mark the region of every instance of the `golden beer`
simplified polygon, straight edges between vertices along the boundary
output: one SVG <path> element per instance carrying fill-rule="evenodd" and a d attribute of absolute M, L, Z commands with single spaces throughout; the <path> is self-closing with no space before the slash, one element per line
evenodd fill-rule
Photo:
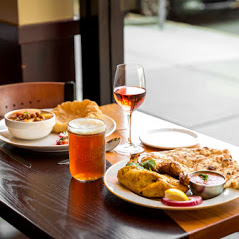
<path fill-rule="evenodd" d="M 86 118 L 79 118 L 73 120 L 69 122 L 68 126 L 69 144 L 69 166 L 72 177 L 80 181 L 84 182 L 97 180 L 103 176 L 105 169 L 105 134 L 106 126 L 104 121 L 98 119 Z"/>

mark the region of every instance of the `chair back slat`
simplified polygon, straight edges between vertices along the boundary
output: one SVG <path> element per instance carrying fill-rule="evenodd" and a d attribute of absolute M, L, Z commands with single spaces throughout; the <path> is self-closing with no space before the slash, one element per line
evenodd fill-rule
<path fill-rule="evenodd" d="M 39 109 L 48 108 L 54 108 L 59 104 L 65 101 L 65 83 L 61 82 L 31 82 L 27 83 L 21 83 L 5 85 L 0 85 L 0 116 L 4 116 L 4 114 L 12 110 L 18 109 L 29 108 L 41 108 Z"/>

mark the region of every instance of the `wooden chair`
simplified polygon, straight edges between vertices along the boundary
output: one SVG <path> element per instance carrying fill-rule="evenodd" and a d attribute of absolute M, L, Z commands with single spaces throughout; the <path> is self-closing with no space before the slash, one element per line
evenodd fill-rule
<path fill-rule="evenodd" d="M 0 105 L 0 117 L 4 116 L 4 114 L 12 110 L 24 108 L 41 108 L 39 109 L 48 108 L 52 108 L 65 101 L 70 101 L 75 100 L 75 86 L 74 82 L 30 82 L 28 83 L 20 83 L 4 85 L 0 85 L 0 98 L 1 96 Z"/>

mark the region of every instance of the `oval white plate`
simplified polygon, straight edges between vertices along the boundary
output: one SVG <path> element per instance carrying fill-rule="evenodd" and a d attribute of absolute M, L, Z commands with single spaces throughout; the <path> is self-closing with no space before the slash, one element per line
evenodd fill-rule
<path fill-rule="evenodd" d="M 165 205 L 161 202 L 161 198 L 150 199 L 142 197 L 132 192 L 123 186 L 118 182 L 117 176 L 118 170 L 126 165 L 126 163 L 130 160 L 126 159 L 110 167 L 106 172 L 104 176 L 104 183 L 107 188 L 111 193 L 120 198 L 131 203 L 146 207 L 158 209 L 177 210 L 193 210 L 202 209 L 223 204 L 239 197 L 239 190 L 233 189 L 225 189 L 222 194 L 216 197 L 211 199 L 205 200 L 200 205 L 189 207 L 172 207 Z"/>
<path fill-rule="evenodd" d="M 29 149 L 34 151 L 45 152 L 61 152 L 68 151 L 68 145 L 56 145 L 56 141 L 58 138 L 58 134 L 54 134 L 52 133 L 46 137 L 42 138 L 43 139 L 31 140 L 26 140 L 18 139 L 12 136 L 5 125 L 5 120 L 3 119 L 1 120 L 0 121 L 0 140 L 1 140 L 6 143 L 21 148 Z M 106 125 L 106 137 L 110 135 L 114 132 L 116 128 L 116 124 L 114 120 L 111 118 L 105 115 L 103 115 L 103 120 L 105 121 Z"/>
<path fill-rule="evenodd" d="M 185 147 L 190 147 L 195 145 L 198 144 L 198 135 L 194 132 L 186 129 L 178 128 L 162 128 L 158 129 L 153 129 L 145 132 L 141 135 L 140 136 L 140 140 L 146 145 L 157 148 L 166 149 L 171 149 Z"/>

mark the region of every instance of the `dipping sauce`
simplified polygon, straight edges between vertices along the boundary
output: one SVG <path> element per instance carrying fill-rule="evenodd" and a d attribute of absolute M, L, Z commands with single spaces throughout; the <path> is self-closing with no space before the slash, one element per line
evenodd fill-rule
<path fill-rule="evenodd" d="M 199 171 L 192 172 L 189 176 L 190 176 L 190 186 L 191 192 L 195 195 L 201 196 L 204 199 L 209 199 L 217 196 L 221 194 L 224 190 L 224 185 L 226 181 L 225 177 L 221 174 L 215 171 L 203 170 Z"/>
<path fill-rule="evenodd" d="M 224 183 L 225 181 L 224 177 L 223 177 L 218 174 L 212 172 L 208 173 L 200 172 L 202 173 L 197 173 L 191 176 L 190 181 L 197 184 L 204 185 L 218 185 Z"/>
<path fill-rule="evenodd" d="M 25 122 L 34 122 L 47 120 L 53 117 L 53 114 L 49 112 L 36 109 L 24 109 L 26 110 L 22 110 L 16 111 L 8 116 L 8 119 L 16 121 Z"/>

